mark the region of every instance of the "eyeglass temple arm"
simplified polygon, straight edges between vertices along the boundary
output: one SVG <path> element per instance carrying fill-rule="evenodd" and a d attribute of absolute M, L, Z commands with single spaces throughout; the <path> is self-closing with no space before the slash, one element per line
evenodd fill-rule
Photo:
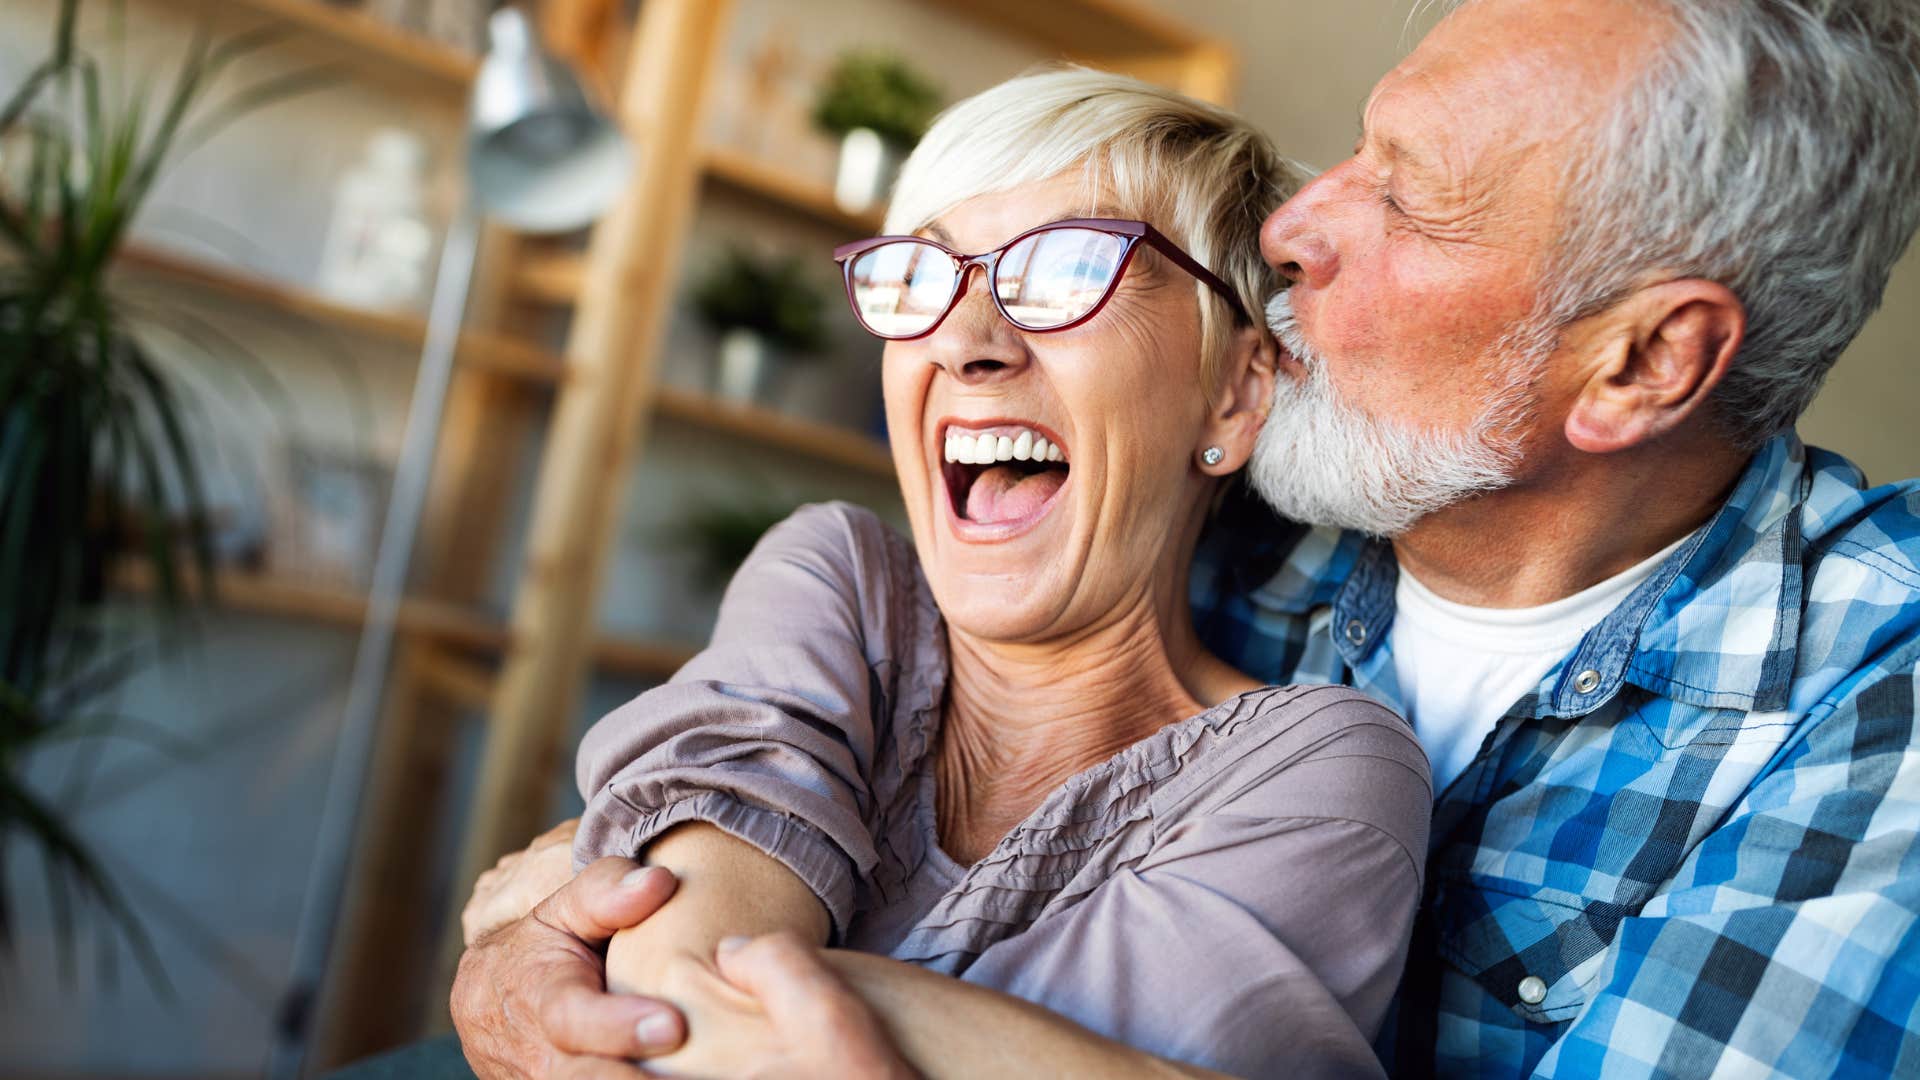
<path fill-rule="evenodd" d="M 1249 323 L 1253 321 L 1233 288 L 1150 225 L 1145 227 L 1143 238 L 1157 250 L 1168 257 L 1178 266 L 1220 294 L 1238 318 Z"/>

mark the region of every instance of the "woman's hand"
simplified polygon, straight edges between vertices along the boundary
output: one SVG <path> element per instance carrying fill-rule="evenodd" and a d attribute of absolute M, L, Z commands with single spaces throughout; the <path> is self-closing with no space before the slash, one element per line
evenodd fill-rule
<path fill-rule="evenodd" d="M 647 988 L 674 1002 L 684 1011 L 693 1037 L 681 1051 L 646 1061 L 649 1072 L 692 1077 L 899 1080 L 918 1076 L 893 1045 L 875 1014 L 822 959 L 821 952 L 793 933 L 777 933 L 755 938 L 727 938 L 711 961 L 682 953 L 657 969 L 658 984 Z"/>
<path fill-rule="evenodd" d="M 565 821 L 534 839 L 525 850 L 507 854 L 477 879 L 473 893 L 461 914 L 464 944 L 471 947 L 482 935 L 523 918 L 541 902 L 573 878 L 572 842 L 579 823 L 578 818 Z"/>

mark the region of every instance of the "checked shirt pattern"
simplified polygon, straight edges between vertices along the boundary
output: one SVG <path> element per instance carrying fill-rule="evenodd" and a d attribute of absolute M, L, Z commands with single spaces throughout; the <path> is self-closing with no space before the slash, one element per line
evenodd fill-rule
<path fill-rule="evenodd" d="M 1722 509 L 1501 719 L 1470 766 L 1437 798 L 1423 917 L 1383 1051 L 1395 1076 L 1920 1076 L 1920 668 L 1920 480 L 1870 489 L 1850 462 L 1784 434 L 1759 450 Z M 1386 543 L 1280 521 L 1243 494 L 1224 505 L 1196 564 L 1192 596 L 1202 636 L 1219 655 L 1265 681 L 1347 683 L 1399 707 L 1390 643 L 1396 563 Z"/>

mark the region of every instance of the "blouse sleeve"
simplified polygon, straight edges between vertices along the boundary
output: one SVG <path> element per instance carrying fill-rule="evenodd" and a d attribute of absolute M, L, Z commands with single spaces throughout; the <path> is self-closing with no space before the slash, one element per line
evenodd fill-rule
<path fill-rule="evenodd" d="M 633 857 L 653 838 L 681 821 L 705 821 L 761 849 L 799 875 L 829 910 L 836 936 L 845 930 L 857 881 L 878 859 L 866 820 L 878 714 L 890 689 L 881 680 L 910 643 L 895 640 L 911 620 L 902 607 L 917 603 L 917 578 L 906 543 L 868 512 L 841 504 L 805 507 L 765 536 L 727 588 L 711 643 L 668 682 L 635 698 L 594 724 L 576 756 L 576 777 L 586 805 L 575 843 L 576 866 L 609 854 Z"/>
<path fill-rule="evenodd" d="M 1382 1075 L 1370 1046 L 1398 983 L 1420 894 L 1430 797 L 1426 759 L 1402 720 L 1353 694 L 1302 721 L 1327 727 L 1311 754 L 1282 764 L 1253 753 L 1206 786 L 1221 796 L 1211 807 L 1170 820 L 1142 860 L 1108 877 L 1081 901 L 984 950 L 963 978 L 1028 999 L 1099 1032 L 1150 1052 L 1241 1076 L 1342 1077 Z"/>

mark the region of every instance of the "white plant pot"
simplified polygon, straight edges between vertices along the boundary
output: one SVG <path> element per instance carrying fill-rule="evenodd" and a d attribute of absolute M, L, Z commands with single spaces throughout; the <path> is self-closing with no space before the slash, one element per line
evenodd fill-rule
<path fill-rule="evenodd" d="M 858 128 L 846 133 L 842 138 L 834 192 L 836 206 L 848 213 L 862 213 L 883 202 L 892 184 L 900 162 L 894 147 L 873 130 Z"/>
<path fill-rule="evenodd" d="M 736 328 L 725 332 L 720 339 L 715 390 L 724 399 L 742 403 L 754 403 L 764 399 L 772 365 L 768 342 L 759 334 L 750 330 Z"/>

